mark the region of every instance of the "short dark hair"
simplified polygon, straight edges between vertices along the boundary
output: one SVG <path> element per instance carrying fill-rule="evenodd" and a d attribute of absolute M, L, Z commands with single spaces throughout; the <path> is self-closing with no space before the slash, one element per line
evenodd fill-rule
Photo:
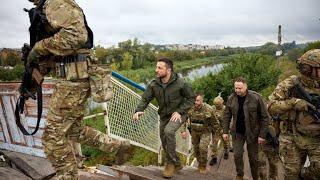
<path fill-rule="evenodd" d="M 199 91 L 195 93 L 195 97 L 202 96 L 200 97 L 204 98 L 204 93 L 201 91 Z"/>
<path fill-rule="evenodd" d="M 173 70 L 173 64 L 172 60 L 171 60 L 168 58 L 162 57 L 164 58 L 160 58 L 156 61 L 159 62 L 164 62 L 166 64 L 167 68 L 171 69 L 172 72 Z"/>
<path fill-rule="evenodd" d="M 242 82 L 243 84 L 247 84 L 247 80 L 243 77 L 242 76 L 238 77 L 234 79 L 234 83 L 237 82 Z"/>

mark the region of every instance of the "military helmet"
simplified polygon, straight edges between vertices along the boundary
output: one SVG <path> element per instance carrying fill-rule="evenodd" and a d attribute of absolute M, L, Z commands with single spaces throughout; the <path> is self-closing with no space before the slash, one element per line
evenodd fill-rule
<path fill-rule="evenodd" d="M 311 77 L 320 78 L 320 49 L 314 49 L 308 51 L 299 58 L 297 62 L 299 71 L 304 75 Z"/>
<path fill-rule="evenodd" d="M 222 106 L 224 102 L 223 98 L 220 96 L 218 96 L 214 98 L 213 102 L 215 106 Z"/>

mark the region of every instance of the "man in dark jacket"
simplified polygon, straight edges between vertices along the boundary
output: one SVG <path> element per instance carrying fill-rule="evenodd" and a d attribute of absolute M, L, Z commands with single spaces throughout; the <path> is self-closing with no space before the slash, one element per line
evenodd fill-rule
<path fill-rule="evenodd" d="M 241 77 L 236 79 L 234 84 L 235 92 L 229 96 L 227 101 L 223 124 L 223 139 L 227 142 L 229 137 L 228 135 L 231 119 L 233 119 L 233 125 L 231 128 L 231 132 L 233 141 L 234 151 L 234 156 L 237 175 L 236 180 L 242 180 L 244 175 L 243 168 L 243 151 L 244 153 L 243 147 L 245 142 L 247 143 L 247 147 L 252 176 L 254 180 L 258 180 L 258 152 L 259 144 L 265 143 L 266 130 L 269 117 L 265 103 L 262 98 L 261 95 L 253 91 L 248 90 L 246 80 Z"/>
<path fill-rule="evenodd" d="M 183 168 L 178 157 L 175 151 L 176 146 L 176 142 L 175 133 L 179 128 L 187 119 L 187 113 L 189 109 L 193 106 L 195 100 L 195 96 L 193 91 L 191 87 L 181 78 L 173 71 L 173 64 L 171 60 L 167 58 L 162 58 L 158 60 L 156 67 L 156 72 L 157 78 L 152 81 L 151 82 L 142 96 L 142 99 L 135 111 L 133 118 L 134 120 L 138 120 L 143 113 L 144 109 L 148 106 L 149 102 L 155 97 L 157 101 L 159 106 L 158 114 L 160 115 L 160 136 L 162 143 L 163 148 L 166 154 L 167 162 L 163 175 L 164 177 L 169 178 L 173 176 L 173 173 Z"/>

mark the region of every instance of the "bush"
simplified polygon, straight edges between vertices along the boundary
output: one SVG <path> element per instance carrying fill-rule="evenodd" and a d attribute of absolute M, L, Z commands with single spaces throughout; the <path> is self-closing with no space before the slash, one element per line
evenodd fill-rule
<path fill-rule="evenodd" d="M 259 92 L 265 88 L 271 85 L 276 85 L 278 77 L 281 71 L 275 67 L 275 60 L 272 56 L 268 56 L 259 54 L 242 54 L 235 57 L 229 64 L 225 65 L 224 69 L 219 73 L 214 75 L 210 74 L 207 76 L 198 79 L 192 82 L 194 89 L 198 91 L 203 91 L 207 102 L 211 103 L 214 97 L 216 97 L 222 91 L 222 96 L 225 100 L 234 90 L 233 83 L 233 79 L 237 77 L 242 76 L 246 78 L 248 82 L 248 88 L 255 91 Z"/>
<path fill-rule="evenodd" d="M 20 81 L 22 77 L 24 69 L 24 66 L 20 64 L 18 65 L 17 65 L 12 69 L 4 69 L 0 68 L 1 69 L 0 72 L 0 81 Z"/>

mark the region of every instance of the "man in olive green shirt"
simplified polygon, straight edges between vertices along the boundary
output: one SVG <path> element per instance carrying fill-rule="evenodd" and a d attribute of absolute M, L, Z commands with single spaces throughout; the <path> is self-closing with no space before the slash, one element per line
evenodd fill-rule
<path fill-rule="evenodd" d="M 166 154 L 167 162 L 163 175 L 164 177 L 169 178 L 173 176 L 173 173 L 183 168 L 178 157 L 175 151 L 176 146 L 176 142 L 175 133 L 179 128 L 187 119 L 187 113 L 189 109 L 193 106 L 195 100 L 195 96 L 193 91 L 191 87 L 181 78 L 173 71 L 173 64 L 171 60 L 167 58 L 162 58 L 158 60 L 156 67 L 156 77 L 148 86 L 146 90 L 142 96 L 142 99 L 135 111 L 133 118 L 134 120 L 138 120 L 141 115 L 143 115 L 143 112 L 153 98 L 157 98 L 156 99 L 159 105 L 158 113 L 160 116 L 160 136 L 163 148 Z"/>

